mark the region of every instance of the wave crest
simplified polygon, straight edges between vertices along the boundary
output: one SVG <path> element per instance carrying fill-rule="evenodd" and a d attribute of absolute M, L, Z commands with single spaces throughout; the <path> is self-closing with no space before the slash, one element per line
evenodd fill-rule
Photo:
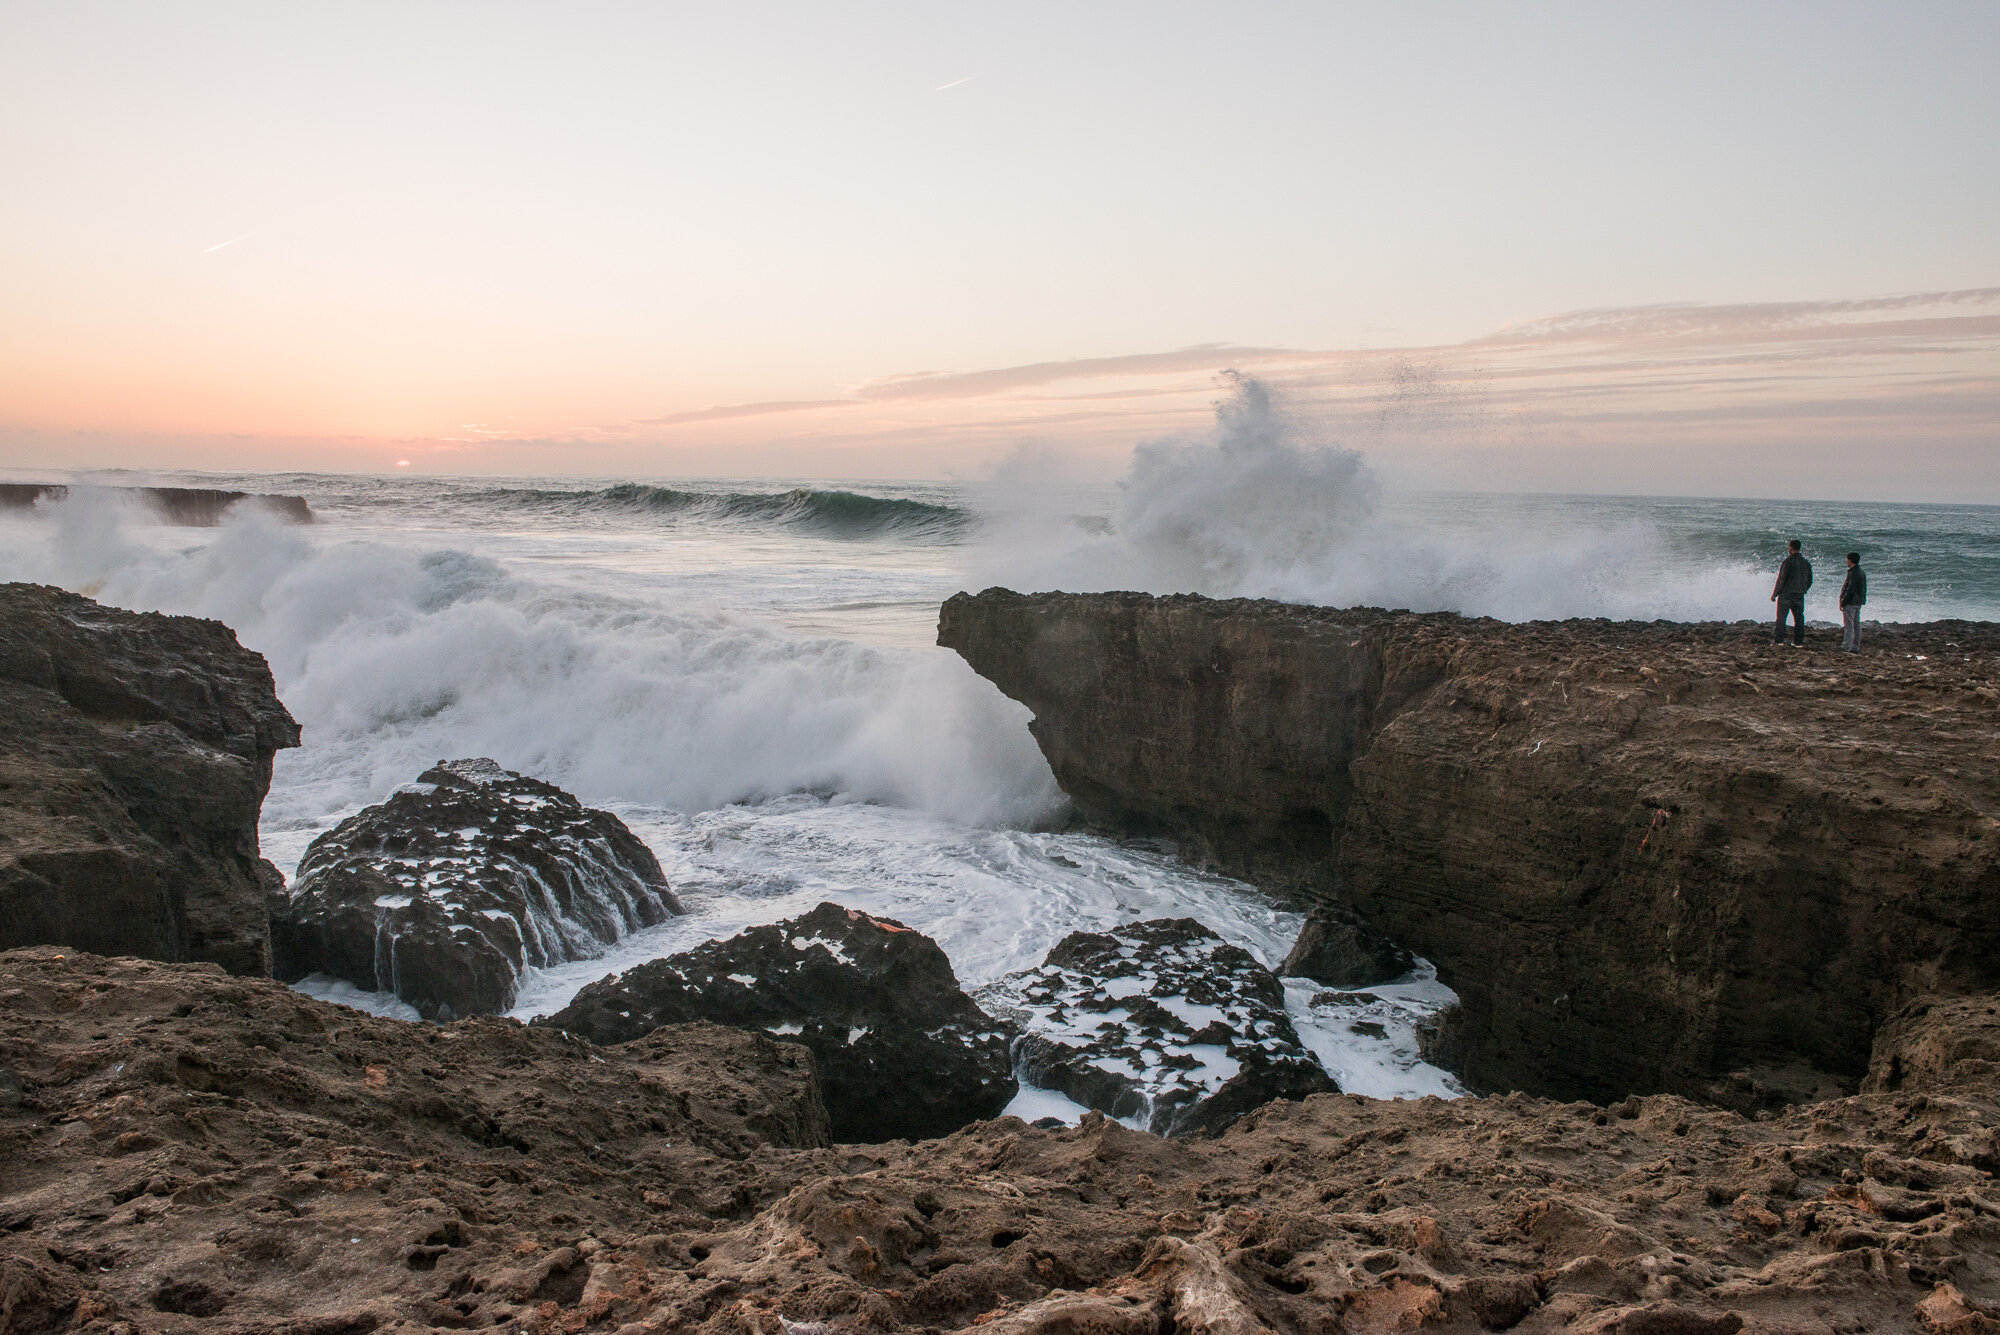
<path fill-rule="evenodd" d="M 960 539 L 975 523 L 972 514 L 958 507 L 907 498 L 873 496 L 840 489 L 795 488 L 782 492 L 707 491 L 637 483 L 622 483 L 599 489 L 578 491 L 520 488 L 494 489 L 477 498 L 503 506 L 578 515 L 595 512 L 654 515 L 691 523 L 726 523 L 780 526 L 834 538 L 857 539 L 900 538 L 948 542 Z"/>

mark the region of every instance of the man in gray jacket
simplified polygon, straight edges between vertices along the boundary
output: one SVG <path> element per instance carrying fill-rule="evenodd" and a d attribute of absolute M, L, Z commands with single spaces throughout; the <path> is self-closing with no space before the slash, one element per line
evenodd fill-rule
<path fill-rule="evenodd" d="M 1811 565 L 1801 552 L 1801 541 L 1794 539 L 1788 543 L 1788 554 L 1781 564 L 1771 597 L 1777 605 L 1777 616 L 1774 631 L 1774 642 L 1783 644 L 1787 615 L 1793 620 L 1792 642 L 1796 647 L 1804 643 L 1803 598 L 1814 580 Z"/>
<path fill-rule="evenodd" d="M 1845 652 L 1858 653 L 1860 644 L 1860 625 L 1861 607 L 1865 605 L 1867 594 L 1866 576 L 1860 566 L 1858 553 L 1850 552 L 1846 555 L 1847 571 L 1839 596 L 1839 605 L 1843 620 L 1843 638 L 1841 647 Z"/>

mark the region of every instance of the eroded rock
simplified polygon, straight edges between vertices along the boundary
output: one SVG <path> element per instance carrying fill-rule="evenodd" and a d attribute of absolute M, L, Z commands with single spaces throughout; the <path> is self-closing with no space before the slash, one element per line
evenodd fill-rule
<path fill-rule="evenodd" d="M 1298 1099 L 1338 1088 L 1302 1045 L 1285 1009 L 1283 987 L 1255 958 L 1192 919 L 1163 919 L 1131 924 L 1107 933 L 1073 933 L 1052 949 L 1041 967 L 1015 974 L 981 992 L 981 999 L 1022 1027 L 1017 1057 L 1029 1083 L 1059 1090 L 1077 1102 L 1171 1136 L 1215 1131 L 1274 1098 Z"/>
<path fill-rule="evenodd" d="M 1081 818 L 1108 834 L 1171 835 L 1188 857 L 1348 912 L 1433 963 L 1463 1001 L 1445 1045 L 1469 1085 L 1608 1101 L 1651 1089 L 1698 1095 L 1744 1071 L 1750 1103 L 1854 1083 L 1865 1073 L 1875 1027 L 1914 995 L 2000 991 L 2000 679 L 2000 625 L 1949 621 L 1882 628 L 1860 656 L 1772 650 L 1767 625 L 1574 621 L 1509 624 L 1463 616 L 1122 593 L 1022 595 L 995 589 L 944 603 L 938 639 L 1033 713 L 1032 732 Z"/>
<path fill-rule="evenodd" d="M 757 1029 L 810 1048 L 837 1140 L 860 1142 L 942 1136 L 972 1121 L 996 1116 L 1017 1093 L 1008 1052 L 1010 1034 L 960 989 L 949 961 L 933 940 L 903 925 L 827 902 L 805 915 L 642 965 L 587 986 L 565 1009 L 537 1021 L 606 1043 L 626 1042 L 659 1026 L 699 1019 Z"/>
<path fill-rule="evenodd" d="M 271 915 L 276 974 L 287 982 L 325 973 L 367 990 L 391 992 L 434 1020 L 502 1012 L 512 1006 L 523 968 L 594 957 L 626 934 L 682 911 L 655 857 L 614 814 L 586 808 L 560 788 L 477 759 L 442 762 L 377 806 L 369 807 L 311 843 L 300 863 L 294 885 Z"/>
<path fill-rule="evenodd" d="M 265 897 L 283 878 L 258 853 L 257 821 L 277 750 L 299 744 L 299 728 L 277 698 L 267 663 L 217 621 L 121 611 L 48 586 L 0 585 L 0 877 L 0 948 L 44 943 L 170 961 L 211 961 L 237 974 L 262 975 L 271 969 Z"/>

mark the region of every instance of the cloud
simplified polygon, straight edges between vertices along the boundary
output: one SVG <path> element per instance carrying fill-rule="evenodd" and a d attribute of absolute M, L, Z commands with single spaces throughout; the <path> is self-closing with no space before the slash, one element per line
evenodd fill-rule
<path fill-rule="evenodd" d="M 632 419 L 626 426 L 671 426 L 845 406 L 852 400 L 836 399 L 769 401 L 707 407 L 703 409 L 646 418 Z"/>
<path fill-rule="evenodd" d="M 1283 349 L 1211 344 L 1170 351 L 1038 363 L 980 371 L 914 373 L 890 376 L 864 382 L 853 389 L 854 396 L 867 401 L 906 400 L 941 400 L 985 397 L 1069 380 L 1105 378 L 1115 376 L 1148 376 L 1192 372 L 1212 373 L 1235 366 L 1326 355 Z"/>

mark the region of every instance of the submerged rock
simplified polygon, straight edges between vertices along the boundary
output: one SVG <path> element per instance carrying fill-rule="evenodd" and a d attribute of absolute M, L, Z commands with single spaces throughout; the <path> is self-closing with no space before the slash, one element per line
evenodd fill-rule
<path fill-rule="evenodd" d="M 0 587 L 0 862 L 0 948 L 47 944 L 165 961 L 210 961 L 238 974 L 263 975 L 271 969 L 265 895 L 283 879 L 258 853 L 257 821 L 277 750 L 298 745 L 299 727 L 276 697 L 268 665 L 217 621 L 121 611 L 54 588 L 10 583 Z"/>
<path fill-rule="evenodd" d="M 1041 967 L 1017 973 L 981 992 L 981 998 L 1024 1028 L 1018 1047 L 1021 1073 L 1035 1085 L 1058 1090 L 1077 1102 L 1121 1118 L 1135 1118 L 1160 1135 L 1181 1135 L 1219 1131 L 1242 1115 L 1274 1099 L 1338 1092 L 1337 1085 L 1304 1048 L 1286 1012 L 1280 980 L 1250 955 L 1190 918 L 1138 922 L 1107 933 L 1073 933 L 1053 948 Z"/>
<path fill-rule="evenodd" d="M 835 1139 L 849 1143 L 931 1138 L 999 1114 L 1018 1092 L 1009 1057 L 1010 1033 L 961 990 L 948 959 L 933 940 L 907 927 L 828 902 L 805 915 L 642 965 L 587 986 L 565 1009 L 537 1021 L 605 1043 L 626 1042 L 663 1025 L 704 1020 L 760 1030 L 812 1050 Z"/>
<path fill-rule="evenodd" d="M 301 861 L 291 894 L 271 914 L 276 974 L 287 982 L 325 973 L 367 989 L 391 992 L 433 1020 L 502 1012 L 512 1005 L 523 969 L 594 957 L 624 935 L 682 912 L 655 857 L 616 816 L 584 806 L 556 786 L 505 770 L 489 759 L 442 762 L 379 805 L 368 808 L 313 842 Z"/>
<path fill-rule="evenodd" d="M 1404 976 L 1416 965 L 1411 953 L 1361 923 L 1329 914 L 1317 914 L 1309 918 L 1279 971 L 1285 976 L 1305 977 L 1333 988 L 1344 989 L 1373 986 Z"/>

